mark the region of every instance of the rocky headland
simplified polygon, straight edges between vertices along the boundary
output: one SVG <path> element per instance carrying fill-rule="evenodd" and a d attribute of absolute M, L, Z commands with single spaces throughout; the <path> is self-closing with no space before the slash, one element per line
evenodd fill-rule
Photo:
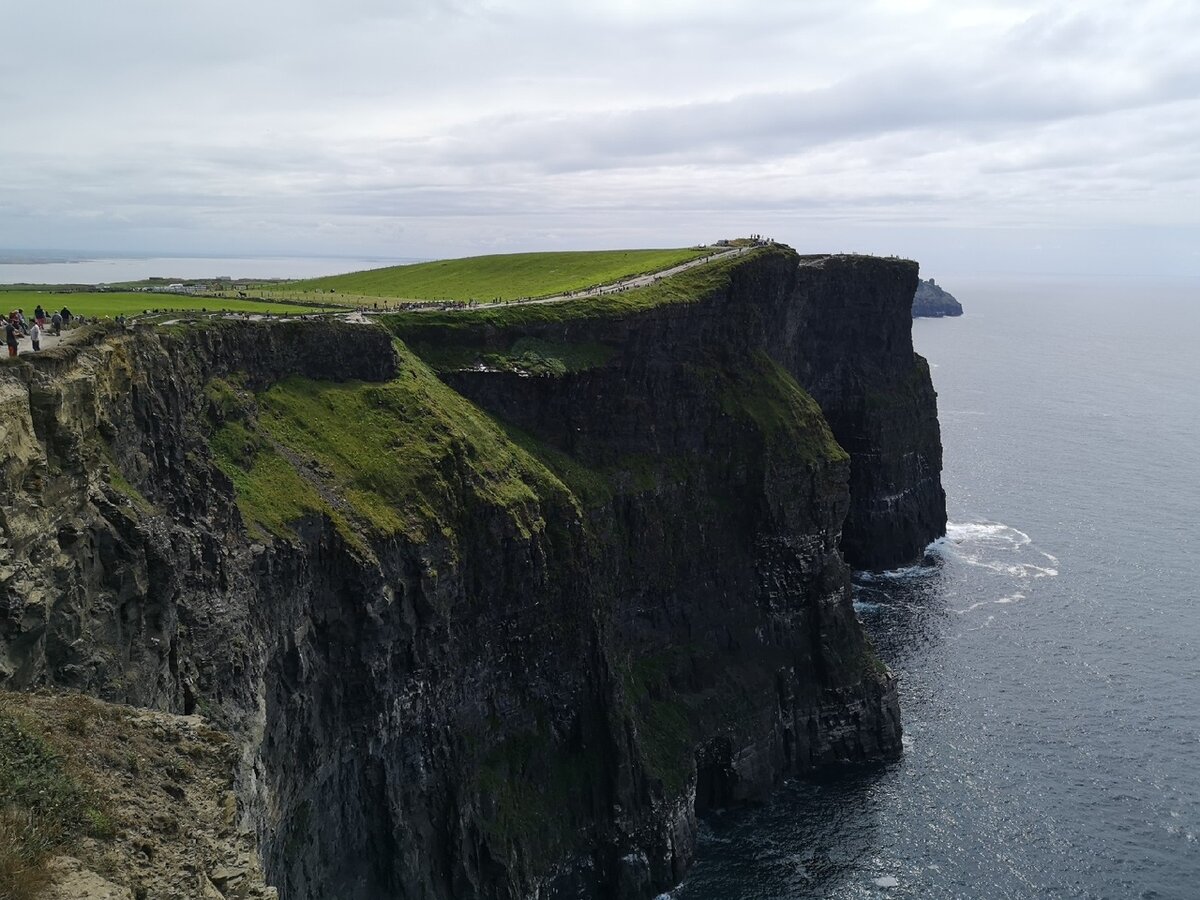
<path fill-rule="evenodd" d="M 948 317 L 959 316 L 963 314 L 963 309 L 959 301 L 952 295 L 936 284 L 934 279 L 919 280 L 912 304 L 912 317 Z"/>
<path fill-rule="evenodd" d="M 918 281 L 915 263 L 853 256 L 803 256 L 774 245 L 615 297 L 462 312 L 396 314 L 362 326 L 334 322 L 210 323 L 92 331 L 40 356 L 0 364 L 0 682 L 15 703 L 35 686 L 186 718 L 180 741 L 202 726 L 228 735 L 230 801 L 196 807 L 228 810 L 229 847 L 205 850 L 171 897 L 232 896 L 270 884 L 284 900 L 414 898 L 647 898 L 681 880 L 694 854 L 698 815 L 762 795 L 785 776 L 898 756 L 901 730 L 894 678 L 874 656 L 851 607 L 848 567 L 885 568 L 913 562 L 945 526 L 939 430 L 928 366 L 912 351 L 910 305 Z M 110 837 L 128 842 L 139 827 L 116 814 Z M 202 780 L 175 779 L 172 791 L 203 791 Z M 105 877 L 120 887 L 130 868 L 115 865 Z"/>

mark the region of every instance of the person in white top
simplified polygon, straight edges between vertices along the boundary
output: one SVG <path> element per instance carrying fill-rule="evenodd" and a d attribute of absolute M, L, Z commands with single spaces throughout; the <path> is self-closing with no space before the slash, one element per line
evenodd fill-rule
<path fill-rule="evenodd" d="M 29 334 L 32 344 L 32 349 L 36 351 L 40 350 L 41 327 L 35 320 L 30 329 Z"/>

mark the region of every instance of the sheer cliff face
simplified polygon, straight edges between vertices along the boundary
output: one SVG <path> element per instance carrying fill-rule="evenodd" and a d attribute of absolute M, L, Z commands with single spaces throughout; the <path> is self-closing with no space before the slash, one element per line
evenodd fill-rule
<path fill-rule="evenodd" d="M 267 876 L 292 898 L 649 896 L 679 880 L 691 859 L 697 812 L 759 795 L 785 774 L 899 753 L 895 683 L 875 660 L 853 615 L 839 541 L 857 565 L 912 559 L 943 523 L 933 391 L 907 336 L 912 265 L 855 258 L 802 259 L 778 248 L 753 255 L 694 298 L 602 317 L 440 326 L 426 319 L 392 320 L 398 343 L 382 327 L 299 324 L 101 333 L 35 361 L 0 368 L 0 438 L 11 451 L 0 470 L 0 678 L 8 688 L 51 682 L 134 703 L 218 717 L 243 735 L 242 820 L 259 832 Z"/>
<path fill-rule="evenodd" d="M 821 406 L 839 442 L 852 455 L 851 508 L 843 529 L 842 550 L 850 565 L 867 569 L 884 569 L 916 562 L 929 542 L 946 531 L 945 497 L 940 481 L 942 449 L 934 394 L 926 361 L 913 351 L 908 301 L 919 278 L 915 262 L 840 256 L 802 259 L 789 311 L 795 322 L 790 341 L 777 351 L 793 359 L 793 371 Z"/>

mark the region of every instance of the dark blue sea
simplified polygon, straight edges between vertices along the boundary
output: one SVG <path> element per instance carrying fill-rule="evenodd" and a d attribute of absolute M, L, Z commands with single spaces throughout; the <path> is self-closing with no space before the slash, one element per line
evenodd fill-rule
<path fill-rule="evenodd" d="M 699 861 L 675 900 L 811 898 L 1200 898 L 1200 281 L 1062 279 L 1006 284 L 978 279 L 947 284 L 967 308 L 964 318 L 914 322 L 915 344 L 932 363 L 944 443 L 950 533 L 930 548 L 931 567 L 856 578 L 857 611 L 886 661 L 900 677 L 906 754 L 896 763 L 826 781 L 789 783 L 765 805 L 717 815 L 704 826 Z"/>

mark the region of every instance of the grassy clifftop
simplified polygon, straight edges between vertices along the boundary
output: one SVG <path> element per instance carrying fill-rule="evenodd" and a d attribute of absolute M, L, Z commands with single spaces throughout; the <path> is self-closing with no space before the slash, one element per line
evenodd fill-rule
<path fill-rule="evenodd" d="M 417 332 L 428 333 L 440 329 L 470 329 L 482 326 L 502 327 L 535 325 L 634 314 L 663 305 L 694 302 L 711 296 L 730 286 L 733 271 L 749 261 L 774 254 L 790 254 L 790 250 L 779 246 L 758 248 L 741 255 L 717 259 L 647 285 L 623 291 L 542 303 L 518 303 L 461 310 L 429 311 L 416 310 L 400 312 L 383 317 L 386 324 L 401 337 Z"/>
<path fill-rule="evenodd" d="M 552 295 L 579 290 L 669 268 L 702 257 L 712 251 L 703 248 L 528 253 L 482 256 L 391 267 L 295 282 L 287 286 L 288 294 L 313 291 L 364 297 L 462 301 L 473 300 L 504 300 Z"/>

